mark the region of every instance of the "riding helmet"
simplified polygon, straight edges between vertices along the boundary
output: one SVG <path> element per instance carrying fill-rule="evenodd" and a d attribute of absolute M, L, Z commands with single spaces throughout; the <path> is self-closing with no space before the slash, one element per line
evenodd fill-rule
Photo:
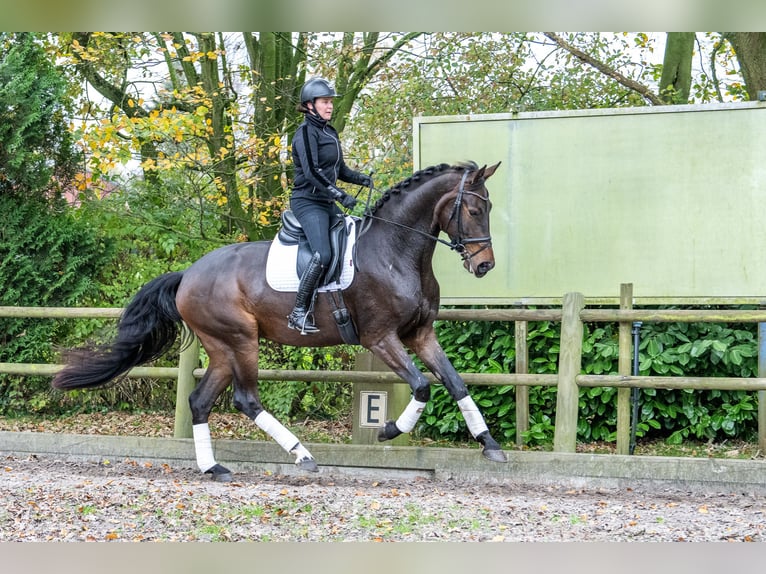
<path fill-rule="evenodd" d="M 337 94 L 328 80 L 320 77 L 316 77 L 308 80 L 302 87 L 300 95 L 300 100 L 302 104 L 310 101 L 313 102 L 316 98 L 325 97 L 337 97 Z"/>

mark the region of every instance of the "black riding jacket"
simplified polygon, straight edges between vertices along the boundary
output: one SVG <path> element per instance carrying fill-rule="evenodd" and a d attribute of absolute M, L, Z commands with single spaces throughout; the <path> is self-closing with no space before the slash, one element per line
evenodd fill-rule
<path fill-rule="evenodd" d="M 351 169 L 345 164 L 337 131 L 326 121 L 308 112 L 295 134 L 292 143 L 292 155 L 294 166 L 293 198 L 305 198 L 332 203 L 337 197 L 336 180 L 340 180 L 352 184 L 362 185 L 362 174 Z"/>

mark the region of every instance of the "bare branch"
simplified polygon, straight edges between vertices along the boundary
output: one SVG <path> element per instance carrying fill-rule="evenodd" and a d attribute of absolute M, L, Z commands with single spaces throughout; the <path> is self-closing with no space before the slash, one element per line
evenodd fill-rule
<path fill-rule="evenodd" d="M 555 42 L 558 46 L 567 51 L 583 62 L 593 67 L 602 73 L 616 81 L 620 84 L 636 92 L 655 105 L 665 105 L 666 103 L 657 95 L 650 90 L 645 86 L 625 76 L 570 44 L 554 32 L 544 32 L 544 35 Z"/>

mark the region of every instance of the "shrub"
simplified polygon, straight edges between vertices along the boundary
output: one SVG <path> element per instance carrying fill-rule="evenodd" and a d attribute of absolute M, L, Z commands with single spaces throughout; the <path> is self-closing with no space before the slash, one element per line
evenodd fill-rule
<path fill-rule="evenodd" d="M 715 377 L 752 377 L 757 375 L 757 327 L 751 324 L 687 323 L 659 323 L 642 325 L 639 349 L 639 375 L 675 375 Z M 641 389 L 637 436 L 663 439 L 677 443 L 685 439 L 720 440 L 733 437 L 750 440 L 757 432 L 757 396 L 754 392 Z M 514 323 L 462 322 L 436 322 L 439 340 L 459 372 L 515 372 Z M 617 389 L 612 387 L 586 387 L 580 389 L 578 440 L 586 442 L 615 440 Z M 512 386 L 472 387 L 470 391 L 497 439 L 510 442 L 516 439 L 515 394 Z M 455 403 L 442 387 L 437 386 L 415 433 L 423 437 L 466 441 L 470 435 Z M 583 343 L 583 372 L 590 374 L 616 374 L 618 367 L 618 324 L 585 324 Z M 551 321 L 530 322 L 528 333 L 529 371 L 533 373 L 555 373 L 558 369 L 560 325 Z M 530 386 L 529 391 L 530 428 L 524 435 L 528 445 L 552 443 L 555 418 L 556 387 Z"/>

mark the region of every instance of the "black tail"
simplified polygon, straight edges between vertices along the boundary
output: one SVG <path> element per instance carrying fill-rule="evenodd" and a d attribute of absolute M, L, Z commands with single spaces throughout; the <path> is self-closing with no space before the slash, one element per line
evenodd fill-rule
<path fill-rule="evenodd" d="M 174 301 L 183 273 L 173 272 L 157 277 L 142 287 L 125 309 L 118 323 L 118 335 L 114 342 L 96 347 L 76 349 L 67 353 L 67 366 L 55 375 L 51 384 L 56 389 L 71 389 L 101 386 L 127 372 L 132 368 L 159 357 L 168 351 L 178 336 L 182 320 Z M 191 338 L 191 332 L 184 331 L 185 342 Z"/>

